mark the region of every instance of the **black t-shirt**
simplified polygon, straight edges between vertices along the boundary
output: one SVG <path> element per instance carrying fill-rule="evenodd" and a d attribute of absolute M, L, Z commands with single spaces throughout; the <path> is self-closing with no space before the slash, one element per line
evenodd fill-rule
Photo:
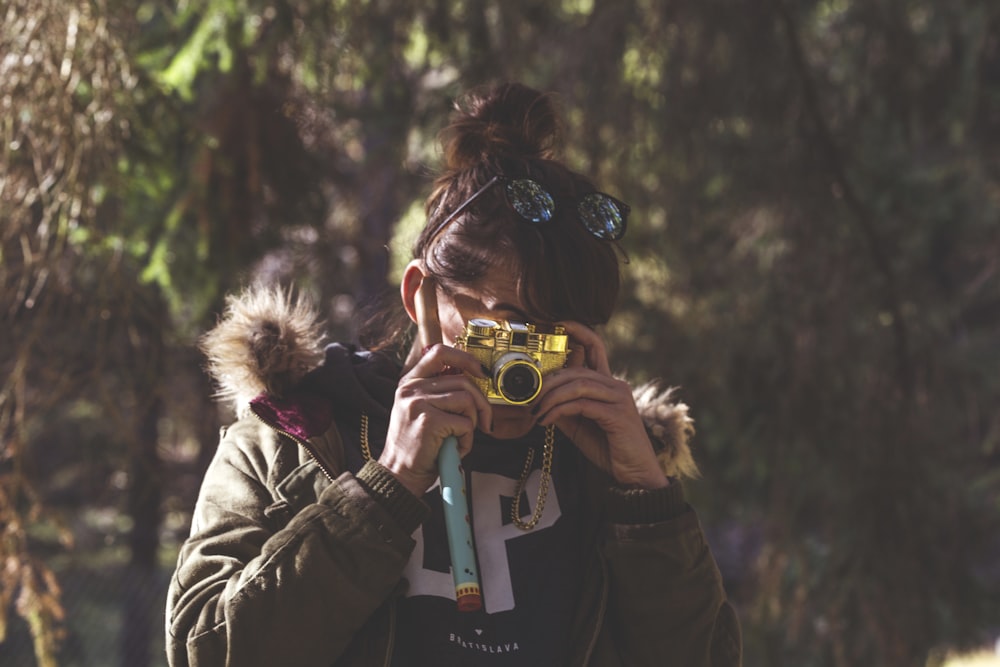
<path fill-rule="evenodd" d="M 556 435 L 553 474 L 542 516 L 536 527 L 525 532 L 510 519 L 513 498 L 529 447 L 536 449 L 532 470 L 520 501 L 522 519 L 530 517 L 535 506 L 541 473 L 543 432 L 539 427 L 520 440 L 498 441 L 478 433 L 473 449 L 463 460 L 483 597 L 483 610 L 463 613 L 457 610 L 439 485 L 423 496 L 433 513 L 414 534 L 417 544 L 404 575 L 410 587 L 398 607 L 393 667 L 444 666 L 564 665 L 569 647 L 569 628 L 578 602 L 586 554 L 584 544 L 585 525 L 580 456 L 573 444 Z"/>

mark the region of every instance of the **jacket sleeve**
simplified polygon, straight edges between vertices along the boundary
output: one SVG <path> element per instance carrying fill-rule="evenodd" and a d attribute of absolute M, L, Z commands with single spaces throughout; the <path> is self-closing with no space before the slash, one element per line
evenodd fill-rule
<path fill-rule="evenodd" d="M 667 487 L 656 491 L 625 491 L 612 489 L 608 503 L 609 523 L 603 549 L 608 575 L 608 627 L 615 651 L 627 665 L 653 665 L 674 664 L 689 667 L 738 667 L 741 663 L 741 638 L 738 618 L 724 591 L 721 576 L 695 513 L 684 501 L 682 486 L 677 479 Z"/>
<path fill-rule="evenodd" d="M 279 527 L 264 512 L 275 500 L 266 482 L 270 463 L 276 454 L 251 435 L 260 429 L 229 429 L 206 474 L 196 506 L 191 535 L 182 548 L 167 597 L 167 652 L 172 667 L 228 665 L 331 665 L 346 648 L 356 633 L 395 588 L 414 544 L 410 536 L 423 516 L 414 510 L 401 522 L 359 477 L 344 473 L 322 490 L 316 502 L 305 506 Z M 424 505 L 412 495 L 410 501 Z"/>

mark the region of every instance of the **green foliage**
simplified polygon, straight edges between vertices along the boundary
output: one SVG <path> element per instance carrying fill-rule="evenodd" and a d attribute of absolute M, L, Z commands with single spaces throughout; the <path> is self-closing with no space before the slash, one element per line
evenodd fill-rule
<path fill-rule="evenodd" d="M 0 353 L 0 516 L 6 531 L 0 554 L 27 576 L 0 582 L 0 618 L 12 607 L 15 589 L 34 600 L 21 615 L 33 620 L 39 656 L 56 656 L 59 591 L 25 528 L 39 522 L 57 523 L 57 486 L 24 465 L 41 448 L 39 421 L 91 422 L 70 410 L 81 398 L 117 427 L 105 446 L 122 468 L 136 455 L 139 430 L 155 396 L 170 395 L 161 423 L 160 451 L 178 460 L 195 439 L 210 448 L 213 419 L 190 342 L 210 324 L 224 294 L 253 279 L 295 282 L 328 306 L 333 337 L 352 337 L 361 305 L 393 283 L 406 255 L 436 159 L 434 141 L 455 92 L 491 79 L 510 78 L 557 92 L 567 117 L 567 159 L 632 206 L 624 300 L 607 333 L 615 364 L 637 379 L 660 377 L 678 385 L 697 422 L 696 454 L 705 476 L 688 489 L 712 534 L 743 619 L 749 665 L 921 664 L 935 648 L 983 642 L 997 611 L 1000 575 L 995 569 L 1000 488 L 999 281 L 1000 11 L 985 0 L 951 4 L 920 0 L 774 0 L 770 2 L 607 0 L 444 2 L 206 0 L 168 4 L 11 0 L 1 34 L 0 90 L 0 303 L 12 343 Z M 189 489 L 167 496 L 166 507 L 189 508 Z M 111 470 L 95 475 L 113 489 Z M 100 502 L 124 504 L 114 493 Z"/>

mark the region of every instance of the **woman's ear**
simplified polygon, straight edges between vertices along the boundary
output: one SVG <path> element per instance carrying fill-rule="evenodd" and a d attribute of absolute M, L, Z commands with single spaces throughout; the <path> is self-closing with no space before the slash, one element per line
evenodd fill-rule
<path fill-rule="evenodd" d="M 418 333 L 402 369 L 404 373 L 408 372 L 419 360 L 428 346 L 442 342 L 441 329 L 438 317 L 436 295 L 436 284 L 434 278 L 427 273 L 421 262 L 414 260 L 406 267 L 400 288 L 404 307 L 411 320 L 417 324 Z"/>
<path fill-rule="evenodd" d="M 421 260 L 413 260 L 406 266 L 400 286 L 400 291 L 403 304 L 406 311 L 411 321 L 419 324 L 417 312 L 416 300 L 416 296 L 427 274 Z"/>

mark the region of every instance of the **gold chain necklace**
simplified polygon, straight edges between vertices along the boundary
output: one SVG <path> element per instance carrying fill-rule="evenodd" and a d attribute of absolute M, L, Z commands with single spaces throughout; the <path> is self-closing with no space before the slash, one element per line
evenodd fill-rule
<path fill-rule="evenodd" d="M 530 519 L 526 522 L 520 518 L 520 499 L 524 491 L 534 457 L 534 448 L 529 448 L 522 473 L 517 486 L 511 510 L 511 518 L 514 524 L 520 529 L 526 531 L 533 529 L 540 520 L 547 497 L 550 482 L 554 447 L 554 425 L 548 425 L 545 430 L 545 438 L 544 442 L 540 484 L 534 510 Z"/>
<path fill-rule="evenodd" d="M 511 508 L 511 518 L 514 524 L 520 529 L 526 531 L 533 529 L 541 519 L 545 504 L 551 479 L 551 474 L 554 450 L 554 425 L 548 425 L 545 430 L 540 483 L 535 505 L 531 518 L 527 521 L 522 520 L 520 516 L 520 498 L 524 492 L 534 458 L 534 448 L 529 448 L 522 472 L 516 488 L 513 502 Z M 360 435 L 361 446 L 365 461 L 371 460 L 372 456 L 368 439 L 368 426 L 369 422 L 367 414 L 363 412 L 361 416 Z"/>
<path fill-rule="evenodd" d="M 372 460 L 372 456 L 368 440 L 368 426 L 369 422 L 367 413 L 362 412 L 361 418 L 360 437 L 365 462 Z"/>

